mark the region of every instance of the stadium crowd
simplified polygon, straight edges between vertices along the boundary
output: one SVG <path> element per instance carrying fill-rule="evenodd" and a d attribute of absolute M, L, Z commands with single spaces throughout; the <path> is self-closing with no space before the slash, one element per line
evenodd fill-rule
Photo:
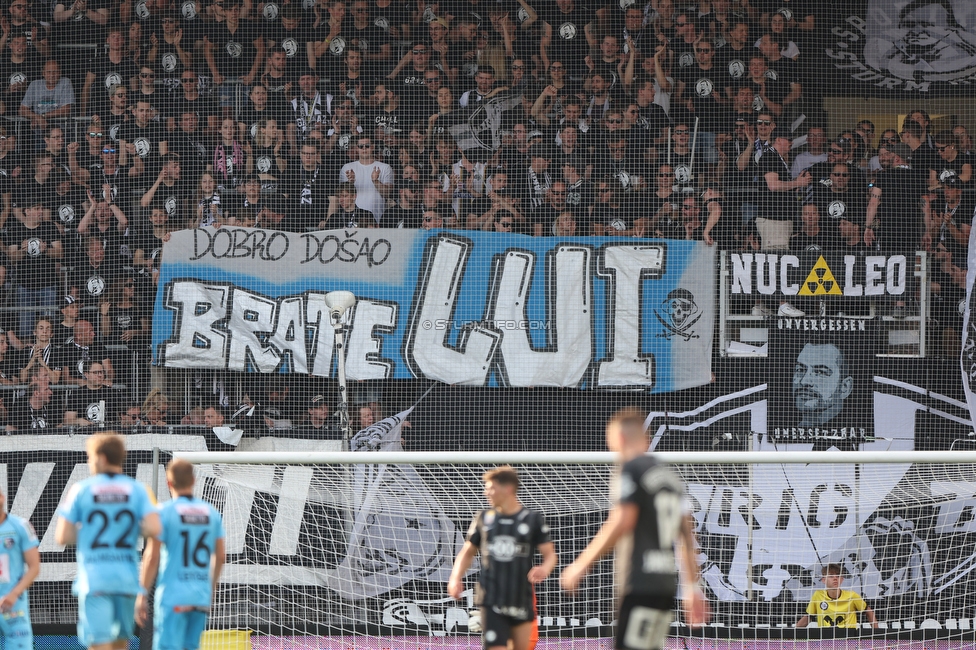
<path fill-rule="evenodd" d="M 131 375 L 132 364 L 146 371 L 152 300 L 162 245 L 174 229 L 243 226 L 295 231 L 342 228 L 459 228 L 539 236 L 608 235 L 700 240 L 729 250 L 794 251 L 815 247 L 857 255 L 923 249 L 935 255 L 932 289 L 949 324 L 964 289 L 968 235 L 973 212 L 972 141 L 964 125 L 933 134 L 928 113 L 912 110 L 899 131 L 878 132 L 868 119 L 828 134 L 823 106 L 823 69 L 811 64 L 830 3 L 723 0 L 590 3 L 579 0 L 313 0 L 255 3 L 250 0 L 9 0 L 0 19 L 0 111 L 9 119 L 0 130 L 1 279 L 8 287 L 0 347 L 0 383 L 27 386 L 25 396 L 3 414 L 8 431 L 90 423 L 90 394 L 41 415 L 54 383 L 99 392 Z M 144 399 L 115 399 L 108 415 L 117 422 L 165 422 L 166 397 L 156 389 Z M 201 424 L 229 415 L 201 405 L 183 418 Z M 780 314 L 803 314 L 785 302 Z"/>

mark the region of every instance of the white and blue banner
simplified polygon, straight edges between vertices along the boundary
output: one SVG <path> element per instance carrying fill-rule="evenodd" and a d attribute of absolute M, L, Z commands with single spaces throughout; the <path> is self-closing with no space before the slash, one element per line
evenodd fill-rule
<path fill-rule="evenodd" d="M 466 386 L 614 388 L 631 386 L 660 394 L 710 382 L 716 289 L 715 250 L 697 242 L 584 237 L 554 238 L 473 232 L 381 229 L 295 233 L 228 227 L 175 232 L 164 248 L 153 320 L 153 357 L 157 366 L 307 374 L 326 377 L 336 374 L 334 330 L 324 301 L 328 291 L 352 290 L 358 301 L 347 318 L 345 369 L 349 380 L 424 378 Z"/>

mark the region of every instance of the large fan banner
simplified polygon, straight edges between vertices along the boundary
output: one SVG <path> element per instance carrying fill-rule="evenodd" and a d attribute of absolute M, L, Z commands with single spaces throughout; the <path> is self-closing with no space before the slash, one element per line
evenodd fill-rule
<path fill-rule="evenodd" d="M 770 330 L 770 411 L 768 429 L 771 441 L 785 443 L 812 442 L 815 450 L 835 447 L 845 450 L 856 450 L 859 444 L 873 438 L 872 379 L 871 371 L 875 348 L 875 333 L 870 320 L 854 318 L 808 318 L 786 319 L 780 318 Z"/>
<path fill-rule="evenodd" d="M 358 301 L 348 317 L 345 369 L 349 380 L 426 378 L 454 385 L 519 387 L 638 388 L 660 394 L 710 382 L 715 294 L 715 250 L 701 243 L 664 240 L 533 237 L 461 231 L 362 230 L 291 233 L 240 228 L 200 229 L 176 232 L 164 247 L 153 321 L 154 362 L 160 366 L 336 376 L 335 332 L 326 303 L 326 294 L 339 289 L 354 292 Z"/>
<path fill-rule="evenodd" d="M 841 84 L 846 80 L 851 91 L 863 94 L 889 96 L 896 94 L 921 97 L 960 94 L 967 91 L 976 79 L 976 5 L 969 0 L 869 0 L 863 3 L 850 3 L 838 9 L 838 23 L 830 30 L 831 39 L 826 42 L 825 54 L 836 75 L 830 75 Z"/>

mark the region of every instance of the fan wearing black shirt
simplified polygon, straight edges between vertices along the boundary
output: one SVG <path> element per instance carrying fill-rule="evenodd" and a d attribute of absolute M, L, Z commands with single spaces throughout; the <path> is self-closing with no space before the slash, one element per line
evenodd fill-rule
<path fill-rule="evenodd" d="M 107 47 L 104 53 L 97 52 L 89 63 L 81 96 L 81 115 L 100 114 L 106 110 L 109 102 L 109 92 L 116 84 L 128 87 L 134 78 L 138 76 L 139 70 L 134 61 L 127 56 L 125 36 L 121 25 L 115 25 L 109 28 L 106 40 Z"/>
<path fill-rule="evenodd" d="M 613 548 L 618 548 L 616 561 L 617 573 L 615 582 L 623 595 L 619 610 L 615 648 L 629 650 L 661 649 L 671 623 L 673 607 L 680 573 L 686 621 L 692 627 L 702 625 L 709 619 L 707 603 L 700 589 L 694 523 L 683 502 L 685 488 L 680 478 L 646 453 L 650 442 L 644 422 L 646 413 L 630 406 L 615 413 L 608 423 L 606 431 L 607 447 L 617 454 L 621 471 L 618 485 L 619 495 L 606 521 L 591 542 L 575 561 L 562 571 L 561 584 L 564 589 L 574 591 L 594 563 Z M 680 545 L 682 564 L 678 569 L 675 550 L 676 544 Z"/>
<path fill-rule="evenodd" d="M 62 426 L 96 426 L 104 423 L 110 418 L 109 414 L 115 412 L 115 397 L 112 391 L 108 388 L 112 383 L 107 380 L 105 368 L 99 362 L 89 362 L 84 365 L 84 383 L 76 390 L 71 391 L 66 398 L 65 410 L 62 419 Z"/>
<path fill-rule="evenodd" d="M 168 153 L 161 157 L 162 166 L 154 183 L 140 200 L 141 207 L 146 208 L 151 207 L 162 208 L 168 216 L 170 223 L 181 228 L 187 221 L 189 216 L 184 204 L 191 191 L 187 183 L 181 180 L 181 163 L 179 155 L 175 153 Z"/>
<path fill-rule="evenodd" d="M 23 211 L 24 221 L 18 219 L 8 221 L 5 239 L 8 257 L 16 264 L 17 292 L 17 306 L 47 308 L 56 302 L 58 276 L 56 272 L 56 261 L 62 258 L 61 236 L 53 222 L 43 220 L 43 205 L 38 197 Z M 33 329 L 35 314 L 28 310 L 20 314 L 20 336 L 28 336 Z"/>
<path fill-rule="evenodd" d="M 318 217 L 328 209 L 330 204 L 330 193 L 332 185 L 329 179 L 335 177 L 328 175 L 324 167 L 319 164 L 319 152 L 314 139 L 310 139 L 300 145 L 299 160 L 288 165 L 284 185 L 291 223 L 283 229 L 296 232 L 303 232 L 307 229 L 314 229 L 318 224 Z"/>
<path fill-rule="evenodd" d="M 13 385 L 19 383 L 19 364 L 15 358 L 8 358 L 7 354 L 9 347 L 8 337 L 6 332 L 0 330 L 0 384 L 7 385 Z M 15 357 L 15 355 L 10 356 Z"/>
<path fill-rule="evenodd" d="M 47 374 L 42 372 L 36 372 L 32 378 L 30 384 L 30 396 L 15 403 L 10 411 L 10 415 L 6 429 L 9 433 L 13 431 L 43 433 L 35 430 L 54 428 L 55 420 L 51 419 L 48 406 L 53 394 Z"/>
<path fill-rule="evenodd" d="M 96 341 L 94 326 L 88 321 L 79 319 L 74 328 L 75 332 L 73 339 L 55 352 L 58 359 L 57 365 L 62 369 L 61 377 L 62 383 L 81 385 L 86 381 L 84 371 L 87 364 L 94 362 L 99 362 L 105 370 L 105 377 L 106 385 L 111 385 L 114 377 L 114 370 L 109 357 L 102 344 Z"/>
<path fill-rule="evenodd" d="M 756 226 L 762 237 L 762 250 L 787 250 L 789 246 L 789 239 L 792 233 L 797 209 L 795 189 L 808 187 L 812 181 L 812 175 L 807 171 L 802 172 L 795 180 L 791 177 L 789 158 L 791 140 L 785 130 L 777 130 L 771 135 L 770 142 L 772 146 L 763 153 L 758 162 L 760 216 L 756 220 Z"/>
<path fill-rule="evenodd" d="M 92 237 L 87 240 L 84 260 L 79 260 L 71 274 L 69 286 L 72 293 L 83 306 L 96 307 L 107 297 L 109 289 L 116 281 L 120 274 L 120 267 L 116 264 L 117 256 L 107 257 L 105 245 L 102 240 L 96 237 Z"/>
<path fill-rule="evenodd" d="M 376 221 L 371 212 L 356 206 L 357 190 L 354 182 L 341 182 L 338 187 L 338 205 L 335 209 L 331 205 L 326 219 L 319 223 L 319 229 L 329 230 L 349 228 L 375 227 Z"/>
<path fill-rule="evenodd" d="M 220 87 L 220 99 L 222 107 L 233 106 L 237 89 L 234 80 L 239 78 L 244 85 L 250 86 L 256 79 L 265 55 L 265 43 L 258 25 L 240 17 L 241 7 L 240 0 L 224 0 L 226 20 L 210 27 L 204 39 L 204 55 L 215 85 Z"/>
<path fill-rule="evenodd" d="M 23 99 L 30 82 L 40 77 L 40 63 L 37 59 L 35 54 L 28 49 L 27 37 L 22 33 L 12 35 L 9 41 L 8 50 L 0 56 L 0 84 L 0 97 L 6 106 L 19 106 Z"/>
<path fill-rule="evenodd" d="M 481 608 L 484 647 L 490 650 L 510 648 L 514 650 L 528 650 L 536 618 L 534 586 L 544 581 L 555 567 L 558 559 L 543 514 L 525 509 L 518 498 L 519 477 L 515 470 L 507 465 L 484 473 L 485 493 L 491 507 L 477 513 L 468 530 L 467 540 L 455 560 L 448 586 L 448 593 L 452 598 L 460 599 L 464 586 L 463 577 L 476 554 L 481 554 L 481 569 L 476 590 L 476 602 Z M 542 555 L 542 564 L 535 565 L 535 555 L 537 551 Z"/>

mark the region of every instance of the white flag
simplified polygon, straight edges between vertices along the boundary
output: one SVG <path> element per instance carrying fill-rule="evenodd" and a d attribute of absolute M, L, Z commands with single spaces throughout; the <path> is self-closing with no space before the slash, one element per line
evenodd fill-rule
<path fill-rule="evenodd" d="M 398 588 L 411 581 L 448 582 L 456 550 L 463 544 L 463 536 L 446 514 L 413 465 L 354 465 L 353 476 L 353 497 L 355 519 L 348 538 L 346 557 L 328 581 L 329 587 L 344 597 L 353 600 L 375 597 Z M 384 419 L 357 433 L 351 440 L 351 449 L 355 451 L 402 451 L 401 438 L 403 424 L 412 408 Z"/>
<path fill-rule="evenodd" d="M 963 318 L 961 362 L 963 385 L 971 417 L 976 422 L 976 377 L 976 327 L 971 316 L 974 283 L 976 283 L 976 227 L 970 233 L 967 264 L 966 287 L 966 300 Z"/>

